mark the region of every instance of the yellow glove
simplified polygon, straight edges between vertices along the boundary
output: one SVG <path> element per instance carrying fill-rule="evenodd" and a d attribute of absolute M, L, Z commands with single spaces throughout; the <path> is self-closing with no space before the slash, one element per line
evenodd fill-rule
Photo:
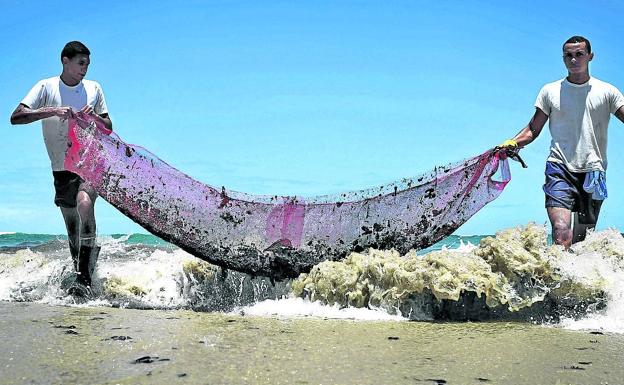
<path fill-rule="evenodd" d="M 518 147 L 517 141 L 513 139 L 509 139 L 503 142 L 503 143 L 498 146 L 500 147 Z"/>

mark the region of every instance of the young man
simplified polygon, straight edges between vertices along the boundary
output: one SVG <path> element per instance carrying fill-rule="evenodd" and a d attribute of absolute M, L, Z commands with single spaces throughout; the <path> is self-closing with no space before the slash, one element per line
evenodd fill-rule
<path fill-rule="evenodd" d="M 73 41 L 66 44 L 61 53 L 62 71 L 61 75 L 39 81 L 24 98 L 12 114 L 10 120 L 12 124 L 26 124 L 42 119 L 43 135 L 52 168 L 56 193 L 54 202 L 60 209 L 66 225 L 70 249 L 77 275 L 76 283 L 69 289 L 78 294 L 87 293 L 91 283 L 91 277 L 99 251 L 95 241 L 96 233 L 96 225 L 94 213 L 94 204 L 97 196 L 94 190 L 77 175 L 64 169 L 64 159 L 68 141 L 68 119 L 78 110 L 92 115 L 98 119 L 108 128 L 112 130 L 112 123 L 110 119 L 101 86 L 96 82 L 84 79 L 90 63 L 90 52 L 85 45 L 77 41 Z"/>
<path fill-rule="evenodd" d="M 594 228 L 598 218 L 602 201 L 606 196 L 605 172 L 607 167 L 607 129 L 611 113 L 624 123 L 624 98 L 621 92 L 613 86 L 589 75 L 589 63 L 593 58 L 590 42 L 582 36 L 573 36 L 563 44 L 563 60 L 568 72 L 566 78 L 545 85 L 540 92 L 535 103 L 536 110 L 528 125 L 521 130 L 513 139 L 506 141 L 503 145 L 523 147 L 537 138 L 548 119 L 552 138 L 550 152 L 546 164 L 544 191 L 546 196 L 546 208 L 552 227 L 553 241 L 568 249 L 572 243 L 585 239 L 587 228 Z M 577 213 L 573 219 L 572 212 Z"/>

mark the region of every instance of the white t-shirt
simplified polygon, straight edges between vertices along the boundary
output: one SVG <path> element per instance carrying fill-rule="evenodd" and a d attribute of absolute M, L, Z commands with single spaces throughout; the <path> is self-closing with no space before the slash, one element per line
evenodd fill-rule
<path fill-rule="evenodd" d="M 607 131 L 610 115 L 624 105 L 624 97 L 620 91 L 610 84 L 591 77 L 589 81 L 580 85 L 570 83 L 565 78 L 545 85 L 539 93 L 534 106 L 539 108 L 549 116 L 549 127 L 552 139 L 550 153 L 548 160 L 565 164 L 570 172 L 586 172 L 592 170 L 606 171 L 607 165 Z"/>
<path fill-rule="evenodd" d="M 103 92 L 100 85 L 96 81 L 84 80 L 75 86 L 67 86 L 58 75 L 38 82 L 21 102 L 33 110 L 43 107 L 53 107 L 70 106 L 73 110 L 78 111 L 87 105 L 91 106 L 96 114 L 101 115 L 108 112 Z M 68 140 L 68 126 L 67 121 L 62 122 L 59 117 L 42 118 L 42 127 L 44 140 L 53 171 L 64 171 L 64 161 Z"/>

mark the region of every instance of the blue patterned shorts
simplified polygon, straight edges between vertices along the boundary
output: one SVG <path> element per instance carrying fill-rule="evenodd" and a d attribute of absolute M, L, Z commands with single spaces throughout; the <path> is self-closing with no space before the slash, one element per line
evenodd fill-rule
<path fill-rule="evenodd" d="M 586 173 L 579 173 L 571 172 L 562 164 L 554 162 L 547 162 L 545 172 L 545 182 L 543 189 L 546 196 L 545 203 L 545 207 L 557 207 L 564 208 L 579 214 L 579 222 L 585 224 L 596 224 L 603 200 L 592 200 L 592 193 L 588 193 L 583 189 Z"/>

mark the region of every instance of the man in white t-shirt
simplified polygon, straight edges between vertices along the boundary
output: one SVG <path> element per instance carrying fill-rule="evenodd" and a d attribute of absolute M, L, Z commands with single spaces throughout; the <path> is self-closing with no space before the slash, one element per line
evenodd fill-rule
<path fill-rule="evenodd" d="M 552 138 L 549 155 L 546 164 L 544 191 L 546 196 L 546 209 L 551 223 L 554 242 L 568 248 L 573 243 L 584 239 L 588 228 L 594 228 L 597 221 L 603 199 L 607 196 L 606 184 L 607 154 L 607 129 L 611 114 L 615 115 L 620 121 L 624 122 L 624 97 L 618 89 L 589 75 L 589 63 L 593 58 L 590 42 L 582 36 L 573 36 L 563 44 L 563 59 L 569 75 L 565 78 L 545 85 L 540 91 L 535 104 L 536 110 L 528 125 L 521 130 L 514 138 L 505 142 L 503 146 L 516 146 L 521 148 L 530 143 L 540 134 L 547 120 Z"/>
<path fill-rule="evenodd" d="M 68 141 L 68 120 L 74 112 L 81 111 L 92 115 L 103 123 L 108 128 L 112 130 L 112 123 L 110 119 L 101 86 L 96 82 L 84 79 L 90 63 L 90 52 L 85 45 L 77 41 L 73 41 L 66 44 L 61 53 L 61 60 L 63 68 L 61 75 L 39 81 L 30 91 L 11 115 L 11 124 L 26 124 L 42 119 L 43 135 L 53 172 L 55 189 L 55 203 L 61 210 L 66 225 L 70 249 L 77 275 L 76 281 L 71 288 L 77 294 L 88 293 L 91 282 L 91 277 L 99 251 L 95 241 L 96 233 L 96 225 L 94 213 L 94 204 L 97 196 L 94 190 L 77 175 L 64 169 L 64 159 Z"/>

